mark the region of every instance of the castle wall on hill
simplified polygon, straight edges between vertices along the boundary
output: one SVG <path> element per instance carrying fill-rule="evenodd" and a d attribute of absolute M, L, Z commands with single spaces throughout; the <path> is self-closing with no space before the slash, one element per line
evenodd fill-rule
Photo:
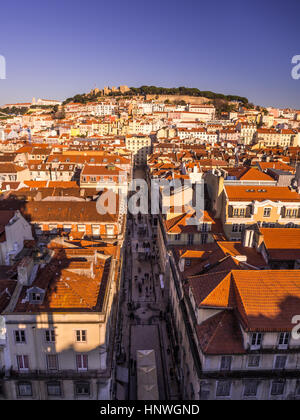
<path fill-rule="evenodd" d="M 179 101 L 183 100 L 187 103 L 196 104 L 202 104 L 206 103 L 210 101 L 208 98 L 202 97 L 197 97 L 185 95 L 154 95 L 150 94 L 151 95 L 146 95 L 146 100 L 150 100 L 157 99 L 157 96 L 159 101 L 163 101 L 168 100 L 171 102 L 175 101 Z"/>

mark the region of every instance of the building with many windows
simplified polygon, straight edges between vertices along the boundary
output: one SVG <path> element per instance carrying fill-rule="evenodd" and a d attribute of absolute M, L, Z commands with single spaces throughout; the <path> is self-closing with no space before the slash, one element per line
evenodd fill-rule
<path fill-rule="evenodd" d="M 125 139 L 126 139 L 126 149 L 130 150 L 133 154 L 133 157 L 135 165 L 140 166 L 145 165 L 147 162 L 147 158 L 150 153 L 151 153 L 152 149 L 152 142 L 151 137 L 142 135 L 127 135 Z"/>
<path fill-rule="evenodd" d="M 112 357 L 113 324 L 115 317 L 114 299 L 118 286 L 119 247 L 106 245 L 89 248 L 70 248 L 54 244 L 49 251 L 50 261 L 46 264 L 40 261 L 34 277 L 27 272 L 19 270 L 17 283 L 14 290 L 8 285 L 11 295 L 2 314 L 5 333 L 3 337 L 8 355 L 4 361 L 1 384 L 3 396 L 7 399 L 104 399 L 109 398 L 110 392 L 111 363 Z"/>
<path fill-rule="evenodd" d="M 293 320 L 299 309 L 300 271 L 249 270 L 241 269 L 228 271 L 228 263 L 221 262 L 203 275 L 191 275 L 183 284 L 177 267 L 173 265 L 171 257 L 170 286 L 170 299 L 175 339 L 178 344 L 176 353 L 178 370 L 184 399 L 208 400 L 231 399 L 235 400 L 258 399 L 275 400 L 300 399 L 300 341 L 291 334 L 295 326 Z"/>
<path fill-rule="evenodd" d="M 223 192 L 221 218 L 225 234 L 227 239 L 234 240 L 240 239 L 245 228 L 257 223 L 263 227 L 295 227 L 300 226 L 300 195 L 296 192 L 287 187 L 261 186 L 232 186 L 226 185 Z"/>

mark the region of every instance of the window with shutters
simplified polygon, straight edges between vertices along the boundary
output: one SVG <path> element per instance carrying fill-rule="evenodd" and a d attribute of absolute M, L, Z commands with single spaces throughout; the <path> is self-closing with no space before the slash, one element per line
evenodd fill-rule
<path fill-rule="evenodd" d="M 239 209 L 238 208 L 234 208 L 233 211 L 233 217 L 238 217 L 239 215 Z"/>

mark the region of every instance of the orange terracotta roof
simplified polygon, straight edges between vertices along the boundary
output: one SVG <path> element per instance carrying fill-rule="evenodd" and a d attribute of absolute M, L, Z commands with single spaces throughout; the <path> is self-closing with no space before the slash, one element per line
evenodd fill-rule
<path fill-rule="evenodd" d="M 243 323 L 246 329 L 260 331 L 291 331 L 294 326 L 292 323 L 292 318 L 299 313 L 300 303 L 300 270 L 261 270 L 245 271 L 241 270 L 239 271 L 232 271 L 232 276 L 235 286 L 235 293 L 237 300 L 237 307 Z"/>
<path fill-rule="evenodd" d="M 104 263 L 98 264 L 94 277 L 76 274 L 68 269 L 61 269 L 65 264 L 61 264 L 61 260 L 48 264 L 40 273 L 31 287 L 35 286 L 40 288 L 46 290 L 46 294 L 43 303 L 39 305 L 30 304 L 25 298 L 28 287 L 23 288 L 14 311 L 17 312 L 26 312 L 63 311 L 101 311 L 109 273 L 110 261 Z M 66 265 L 70 263 L 67 260 Z"/>
<path fill-rule="evenodd" d="M 79 223 L 81 222 L 112 223 L 116 222 L 118 218 L 118 214 L 101 214 L 97 211 L 96 202 L 86 201 L 32 201 L 25 204 L 21 211 L 24 217 L 29 219 L 32 223 L 41 222 L 59 222 L 63 223 L 72 222 Z"/>
<path fill-rule="evenodd" d="M 113 168 L 115 169 L 111 169 L 104 166 L 90 165 L 85 165 L 81 173 L 82 176 L 89 175 L 107 175 L 107 176 L 111 175 L 118 176 L 125 173 L 124 172 L 121 168 L 115 167 Z"/>
<path fill-rule="evenodd" d="M 201 259 L 205 253 L 205 251 L 197 250 L 183 250 L 180 252 L 181 258 L 194 259 Z"/>
<path fill-rule="evenodd" d="M 287 187 L 281 187 L 271 186 L 273 187 L 265 186 L 229 186 L 225 185 L 225 190 L 230 201 L 262 201 L 269 200 L 273 201 L 294 202 L 300 202 L 300 195 L 296 191 L 292 191 Z"/>
<path fill-rule="evenodd" d="M 289 261 L 293 261 L 300 259 L 300 231 L 298 228 L 292 229 L 294 228 L 260 228 L 260 231 L 263 236 L 264 244 L 267 250 L 268 256 L 270 260 Z"/>
<path fill-rule="evenodd" d="M 45 188 L 47 185 L 47 181 L 32 181 L 28 180 L 30 181 L 24 181 L 22 182 L 30 188 Z"/>
<path fill-rule="evenodd" d="M 231 282 L 231 275 L 229 274 L 223 279 L 201 303 L 201 306 L 218 307 L 226 308 L 234 306 L 234 302 L 232 293 Z"/>
<path fill-rule="evenodd" d="M 300 305 L 300 270 L 232 270 L 229 274 L 223 273 L 208 274 L 189 280 L 190 287 L 198 307 L 221 308 L 219 309 L 232 308 L 236 310 L 240 321 L 246 331 L 258 331 L 262 332 L 273 331 L 291 331 L 295 325 L 291 323 L 293 318 L 299 311 Z"/>
<path fill-rule="evenodd" d="M 267 170 L 268 169 L 275 169 L 280 170 L 289 171 L 293 173 L 295 172 L 295 169 L 292 167 L 284 163 L 279 161 L 280 162 L 259 162 L 258 165 L 261 169 L 263 171 Z"/>
<path fill-rule="evenodd" d="M 255 168 L 249 168 L 249 170 L 243 175 L 238 179 L 243 180 L 253 180 L 258 181 L 262 180 L 267 181 L 274 181 L 274 179 L 270 176 L 262 172 Z"/>
<path fill-rule="evenodd" d="M 192 221 L 193 217 L 194 219 L 195 212 L 192 211 L 191 213 L 184 213 L 170 219 L 164 222 L 167 233 L 172 234 L 177 234 L 197 231 L 197 225 L 190 224 L 187 222 Z M 214 224 L 215 222 L 214 221 L 207 211 L 204 211 L 203 217 L 200 220 L 200 226 L 201 224 L 202 223 L 210 223 Z M 174 212 L 177 211 L 175 207 Z"/>
<path fill-rule="evenodd" d="M 229 302 L 230 280 L 230 276 L 227 271 L 221 271 L 223 272 L 204 274 L 196 278 L 190 278 L 188 282 L 193 294 L 197 307 L 204 306 L 224 308 L 230 307 Z"/>
<path fill-rule="evenodd" d="M 20 172 L 25 170 L 26 168 L 21 167 L 13 163 L 0 163 L 0 173 L 15 173 Z"/>
<path fill-rule="evenodd" d="M 261 255 L 261 254 L 256 251 L 256 249 L 248 247 L 244 247 L 241 243 L 242 242 L 237 242 L 229 241 L 231 242 L 224 241 L 220 241 L 219 240 L 218 245 L 226 255 L 230 255 L 233 257 L 241 256 L 242 255 L 247 257 L 247 263 L 253 265 L 254 267 L 258 267 L 261 268 L 266 266 L 266 263 L 264 259 Z"/>
<path fill-rule="evenodd" d="M 76 182 L 77 181 L 48 181 L 48 183 L 47 187 L 50 188 L 63 188 L 65 189 L 70 188 L 74 188 L 79 189 L 79 187 Z"/>
<path fill-rule="evenodd" d="M 267 249 L 300 249 L 300 229 L 296 228 L 287 228 L 289 229 L 283 228 L 260 228 L 260 232 L 261 232 L 264 238 L 264 242 Z"/>
<path fill-rule="evenodd" d="M 240 327 L 237 319 L 233 311 L 227 310 L 219 313 L 205 320 L 201 325 L 197 325 L 196 330 L 199 344 L 203 353 L 213 355 L 223 355 L 242 354 L 246 353 L 243 344 L 243 339 Z"/>

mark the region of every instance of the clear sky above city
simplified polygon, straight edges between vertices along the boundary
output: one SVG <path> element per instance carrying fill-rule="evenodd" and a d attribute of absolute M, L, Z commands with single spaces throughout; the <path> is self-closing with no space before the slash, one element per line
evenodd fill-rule
<path fill-rule="evenodd" d="M 253 0 L 249 2 L 231 0 L 225 1 L 179 0 L 153 0 L 149 2 L 138 0 L 117 0 L 113 1 L 93 0 L 65 0 L 25 1 L 17 0 L 1 4 L 0 35 L 0 55 L 5 56 L 7 80 L 0 80 L 0 105 L 7 103 L 29 101 L 34 97 L 61 99 L 89 91 L 92 87 L 117 86 L 124 84 L 131 86 L 152 85 L 171 87 L 186 86 L 228 94 L 246 96 L 255 104 L 300 108 L 300 80 L 293 80 L 291 76 L 291 58 L 300 53 L 300 43 L 299 28 L 300 0 Z"/>

